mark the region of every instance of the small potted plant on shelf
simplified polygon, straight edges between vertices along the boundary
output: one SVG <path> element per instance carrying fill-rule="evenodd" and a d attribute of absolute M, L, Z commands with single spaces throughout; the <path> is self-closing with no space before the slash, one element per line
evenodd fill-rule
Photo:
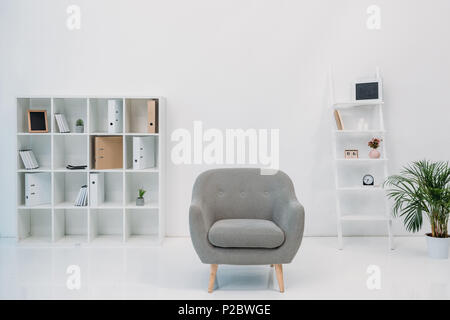
<path fill-rule="evenodd" d="M 371 138 L 373 139 L 368 142 L 368 146 L 372 149 L 369 153 L 369 157 L 373 159 L 376 159 L 380 158 L 380 152 L 376 149 L 379 147 L 382 140 L 383 139 L 375 138 Z"/>
<path fill-rule="evenodd" d="M 144 195 L 146 192 L 147 191 L 141 188 L 138 191 L 138 196 L 136 200 L 136 206 L 144 206 L 145 201 L 144 199 Z"/>
<path fill-rule="evenodd" d="M 450 168 L 448 162 L 432 162 L 425 160 L 414 162 L 408 166 L 403 168 L 400 175 L 395 175 L 388 177 L 384 184 L 392 188 L 388 190 L 388 197 L 394 201 L 393 208 L 393 216 L 403 216 L 405 226 L 408 231 L 416 232 L 421 229 L 423 221 L 423 215 L 425 214 L 429 221 L 431 226 L 431 233 L 426 234 L 429 257 L 440 259 L 447 259 L 449 247 L 448 228 L 448 224 L 450 208 Z"/>
<path fill-rule="evenodd" d="M 82 119 L 78 119 L 77 121 L 76 119 L 76 123 L 75 130 L 76 128 L 76 133 L 84 133 L 84 123 Z"/>

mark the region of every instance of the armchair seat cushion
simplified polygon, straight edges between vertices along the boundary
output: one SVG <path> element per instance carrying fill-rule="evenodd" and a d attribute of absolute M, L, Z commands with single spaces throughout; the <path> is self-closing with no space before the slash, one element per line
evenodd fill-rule
<path fill-rule="evenodd" d="M 282 245 L 285 239 L 284 233 L 273 221 L 262 219 L 223 219 L 215 222 L 211 227 L 208 233 L 208 239 L 211 244 L 217 247 L 230 248 L 264 248 L 271 249 L 276 248 Z"/>

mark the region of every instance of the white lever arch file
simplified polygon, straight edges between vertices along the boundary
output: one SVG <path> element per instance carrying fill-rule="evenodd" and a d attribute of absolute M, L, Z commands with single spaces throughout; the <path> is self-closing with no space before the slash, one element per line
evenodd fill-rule
<path fill-rule="evenodd" d="M 50 173 L 25 173 L 25 206 L 34 206 L 46 204 L 51 204 L 51 177 Z"/>
<path fill-rule="evenodd" d="M 155 136 L 150 136 L 142 137 L 135 136 L 133 139 L 133 170 L 140 170 L 155 167 L 155 152 L 156 148 L 155 143 Z"/>
<path fill-rule="evenodd" d="M 108 133 L 121 133 L 122 131 L 122 127 L 123 119 L 122 115 L 123 113 L 122 102 L 118 100 L 108 100 Z"/>
<path fill-rule="evenodd" d="M 90 173 L 89 189 L 89 193 L 90 205 L 93 207 L 97 207 L 101 205 L 104 201 L 105 196 L 104 189 L 104 174 L 105 173 L 102 172 L 98 173 Z"/>

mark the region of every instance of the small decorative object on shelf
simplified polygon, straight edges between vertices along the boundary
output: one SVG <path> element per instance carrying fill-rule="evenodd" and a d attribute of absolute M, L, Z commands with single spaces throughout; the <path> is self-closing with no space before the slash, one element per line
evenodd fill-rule
<path fill-rule="evenodd" d="M 373 149 L 369 152 L 369 157 L 372 159 L 376 159 L 380 158 L 380 152 L 376 149 L 379 147 L 382 140 L 383 139 L 376 138 L 374 138 L 368 142 L 368 146 Z"/>
<path fill-rule="evenodd" d="M 431 258 L 442 259 L 448 259 L 449 244 L 448 225 L 450 213 L 450 169 L 449 162 L 434 162 L 424 160 L 413 162 L 411 165 L 404 167 L 400 174 L 389 176 L 383 184 L 391 188 L 387 190 L 388 197 L 394 201 L 392 209 L 394 217 L 400 216 L 404 218 L 404 224 L 407 230 L 412 232 L 416 232 L 421 230 L 423 223 L 423 214 L 427 217 L 430 223 L 431 229 L 431 233 L 426 234 L 428 253 Z"/>
<path fill-rule="evenodd" d="M 138 196 L 136 200 L 136 206 L 144 206 L 145 201 L 144 199 L 144 195 L 146 192 L 147 191 L 141 188 L 138 191 Z"/>
<path fill-rule="evenodd" d="M 345 150 L 345 159 L 357 159 L 359 157 L 358 154 L 358 150 Z"/>
<path fill-rule="evenodd" d="M 76 133 L 84 133 L 84 123 L 82 119 L 78 119 L 77 121 L 76 119 L 76 125 L 75 130 L 76 128 Z"/>
<path fill-rule="evenodd" d="M 368 174 L 366 174 L 365 176 L 364 174 L 363 181 L 363 185 L 366 186 L 374 186 L 374 177 L 372 175 Z"/>

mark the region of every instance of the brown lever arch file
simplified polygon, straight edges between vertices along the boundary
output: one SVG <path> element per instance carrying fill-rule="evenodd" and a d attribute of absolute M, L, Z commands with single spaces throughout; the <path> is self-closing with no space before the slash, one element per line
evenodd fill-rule
<path fill-rule="evenodd" d="M 150 133 L 158 133 L 158 109 L 157 100 L 148 100 L 147 103 L 148 120 L 147 125 L 147 132 Z"/>
<path fill-rule="evenodd" d="M 95 157 L 95 169 L 101 170 L 102 169 L 119 169 L 123 168 L 123 138 L 120 136 L 97 136 L 94 141 Z"/>

